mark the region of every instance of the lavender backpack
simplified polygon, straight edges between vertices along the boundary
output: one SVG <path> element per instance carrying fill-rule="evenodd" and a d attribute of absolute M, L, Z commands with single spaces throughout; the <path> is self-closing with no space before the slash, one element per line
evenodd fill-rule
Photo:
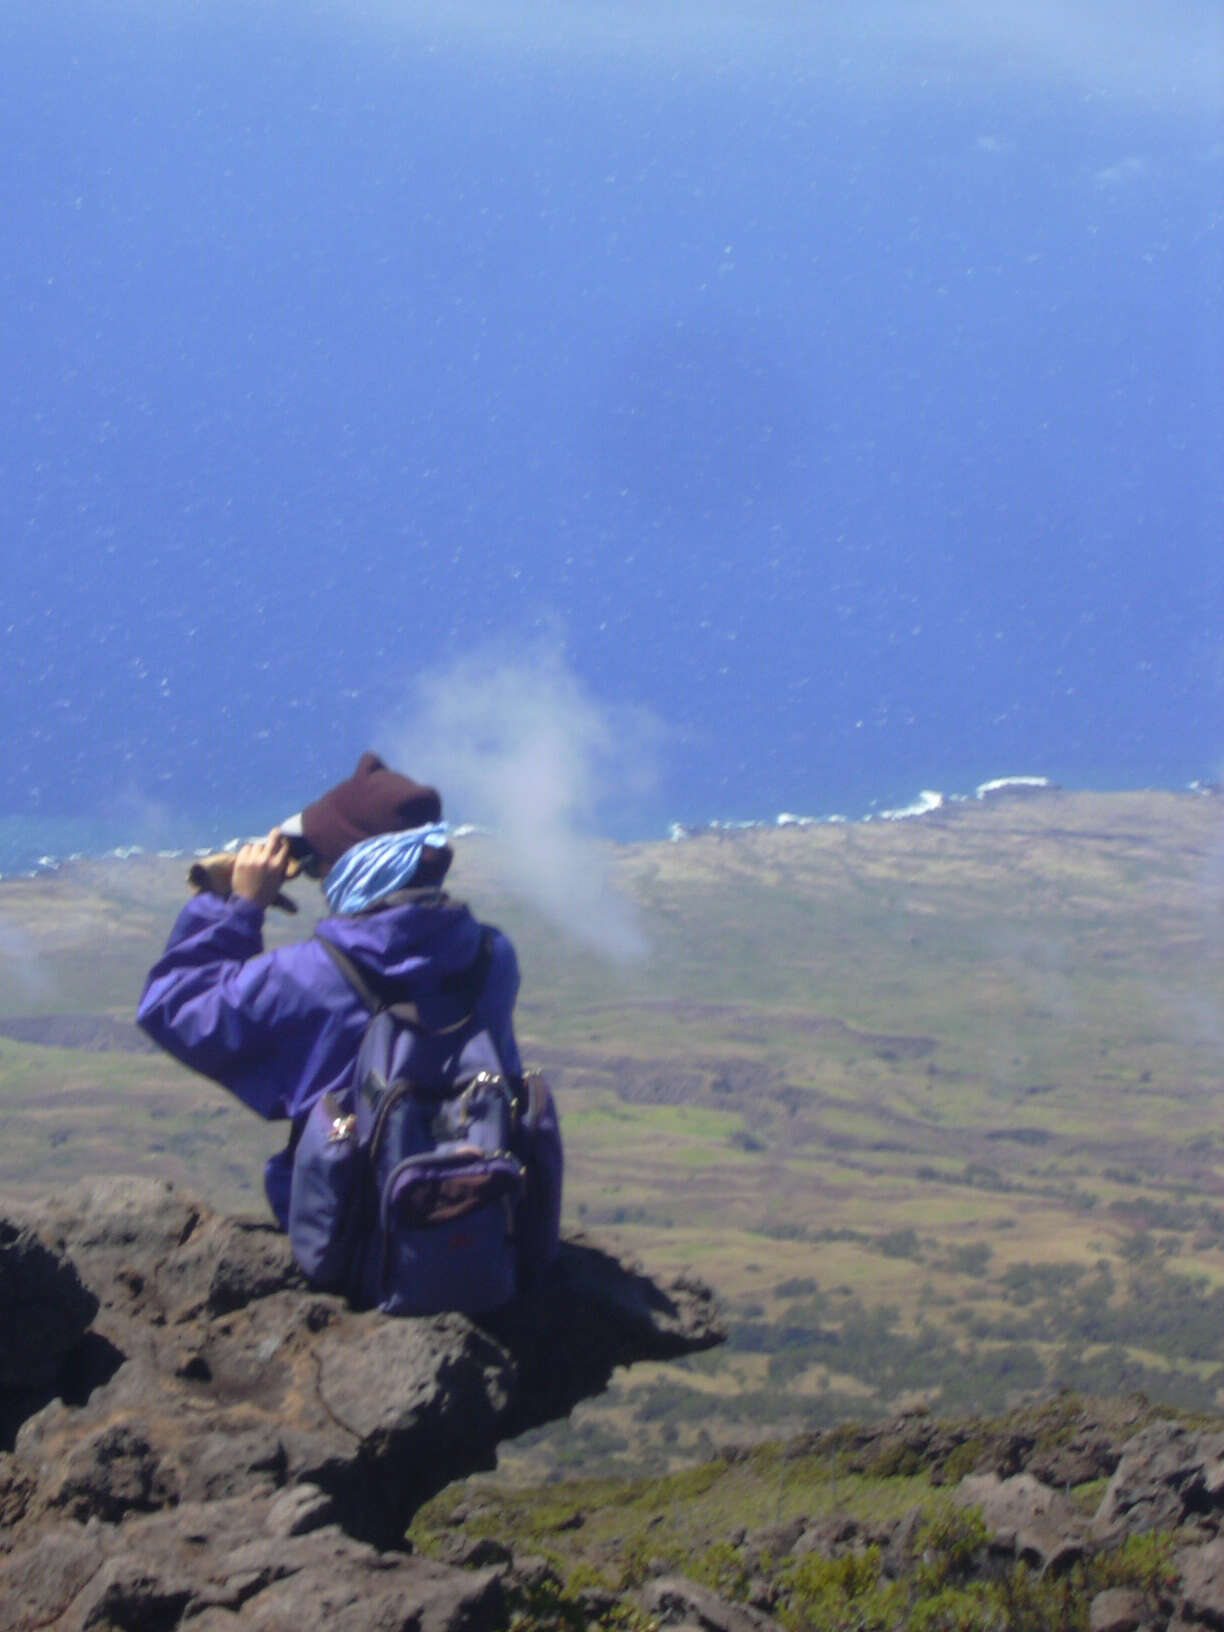
<path fill-rule="evenodd" d="M 350 1083 L 341 1094 L 325 1094 L 310 1111 L 294 1152 L 288 1226 L 293 1254 L 312 1285 L 345 1293 L 356 1304 L 398 1315 L 490 1311 L 533 1284 L 558 1252 L 563 1156 L 558 1120 L 549 1088 L 537 1072 L 516 1079 L 505 1075 L 491 1037 L 472 1018 L 489 963 L 490 941 L 486 933 L 479 956 L 459 979 L 463 1016 L 445 1028 L 426 1030 L 413 1003 L 388 1002 L 371 988 L 353 962 L 323 938 L 321 943 L 371 1012 Z"/>

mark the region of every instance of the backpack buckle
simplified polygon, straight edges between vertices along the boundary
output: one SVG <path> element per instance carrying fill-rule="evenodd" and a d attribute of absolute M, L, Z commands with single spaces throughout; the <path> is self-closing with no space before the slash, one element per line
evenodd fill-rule
<path fill-rule="evenodd" d="M 499 1074 L 482 1069 L 467 1084 L 457 1102 L 457 1110 L 461 1126 L 466 1127 L 472 1119 L 472 1106 L 474 1101 L 478 1101 L 482 1094 L 501 1085 L 502 1079 Z"/>
<path fill-rule="evenodd" d="M 355 1136 L 356 1124 L 356 1116 L 352 1113 L 334 1116 L 332 1120 L 326 1136 L 326 1144 L 335 1144 L 350 1140 Z"/>

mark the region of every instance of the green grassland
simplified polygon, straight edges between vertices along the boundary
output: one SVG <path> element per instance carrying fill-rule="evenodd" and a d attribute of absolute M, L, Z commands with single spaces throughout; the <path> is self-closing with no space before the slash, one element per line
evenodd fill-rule
<path fill-rule="evenodd" d="M 651 951 L 641 963 L 618 969 L 562 939 L 504 886 L 488 840 L 463 843 L 454 888 L 515 937 L 524 971 L 518 1024 L 525 1055 L 550 1072 L 565 1117 L 568 1223 L 610 1236 L 659 1268 L 695 1267 L 724 1297 L 731 1334 L 725 1349 L 679 1366 L 635 1369 L 566 1423 L 507 1449 L 510 1478 L 558 1468 L 662 1468 L 713 1445 L 878 1413 L 921 1398 L 942 1409 L 996 1409 L 1058 1383 L 1100 1390 L 1135 1387 L 1188 1407 L 1214 1403 L 1224 1378 L 1224 1129 L 1219 1106 L 1224 1068 L 1224 824 L 1219 800 L 1189 794 L 1052 794 L 951 808 L 915 821 L 705 835 L 680 843 L 608 847 L 606 862 L 635 906 Z M 166 1173 L 226 1207 L 257 1206 L 259 1166 L 278 1138 L 209 1085 L 156 1056 L 88 1053 L 0 1041 L 0 1195 L 30 1194 L 103 1168 Z M 46 878 L 0 883 L 0 1015 L 128 1014 L 182 897 L 182 861 L 148 857 L 78 865 Z M 302 887 L 299 919 L 275 918 L 274 938 L 307 933 L 312 892 Z"/>
<path fill-rule="evenodd" d="M 513 1540 L 516 1555 L 533 1561 L 525 1583 L 510 1591 L 522 1632 L 577 1632 L 590 1627 L 646 1632 L 658 1623 L 633 1608 L 633 1590 L 660 1574 L 680 1574 L 736 1601 L 755 1603 L 792 1632 L 882 1632 L 901 1626 L 920 1632 L 988 1632 L 1001 1627 L 1023 1627 L 1034 1632 L 1087 1632 L 1093 1595 L 1109 1587 L 1129 1587 L 1155 1625 L 1163 1594 L 1176 1577 L 1174 1558 L 1182 1539 L 1175 1532 L 1139 1536 L 1103 1547 L 1064 1570 L 1039 1573 L 1032 1565 L 991 1556 L 981 1518 L 956 1506 L 948 1492 L 965 1472 L 990 1464 L 1005 1444 L 1031 1443 L 1037 1455 L 1056 1454 L 1072 1429 L 1082 1403 L 1070 1393 L 1048 1404 L 992 1421 L 945 1425 L 949 1450 L 917 1449 L 902 1420 L 873 1438 L 850 1428 L 737 1448 L 668 1474 L 611 1480 L 585 1474 L 531 1488 L 508 1489 L 478 1478 L 450 1488 L 418 1513 L 409 1533 L 417 1550 L 447 1559 L 457 1546 L 470 1557 Z M 1103 1478 L 1065 1487 L 1073 1506 L 1088 1516 L 1101 1499 Z M 802 1533 L 823 1527 L 823 1537 L 841 1536 L 842 1556 L 802 1545 Z M 1151 1413 L 1133 1403 L 1119 1412 L 1119 1439 L 1138 1429 Z M 908 1546 L 897 1546 L 898 1528 L 909 1536 Z"/>

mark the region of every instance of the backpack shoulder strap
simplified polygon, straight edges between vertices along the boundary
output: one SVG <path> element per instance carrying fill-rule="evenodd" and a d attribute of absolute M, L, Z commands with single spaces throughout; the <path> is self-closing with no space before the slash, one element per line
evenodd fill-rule
<path fill-rule="evenodd" d="M 324 936 L 314 936 L 372 1016 L 388 1010 L 409 1027 L 443 1036 L 464 1029 L 470 1022 L 486 980 L 492 959 L 493 933 L 486 927 L 482 932 L 479 949 L 472 963 L 464 969 L 441 978 L 441 990 L 462 998 L 466 1005 L 466 1012 L 454 1023 L 438 1028 L 424 1026 L 416 1003 L 410 1000 L 395 1000 L 380 994 L 368 980 L 355 961 Z"/>
<path fill-rule="evenodd" d="M 325 937 L 316 935 L 316 939 L 346 981 L 357 995 L 372 1017 L 389 1009 L 411 1026 L 420 1027 L 420 1017 L 415 1003 L 408 1001 L 392 1004 L 378 994 L 368 981 L 355 961 Z"/>

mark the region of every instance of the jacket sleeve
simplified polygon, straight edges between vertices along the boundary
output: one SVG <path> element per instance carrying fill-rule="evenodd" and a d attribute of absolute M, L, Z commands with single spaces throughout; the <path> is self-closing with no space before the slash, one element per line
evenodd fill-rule
<path fill-rule="evenodd" d="M 163 954 L 150 972 L 136 1018 L 151 1038 L 180 1062 L 222 1084 L 261 1116 L 272 1120 L 292 1114 L 296 1090 L 318 1032 L 318 1015 L 311 1015 L 302 982 L 294 978 L 292 956 L 305 950 L 300 947 L 265 954 L 262 941 L 263 909 L 243 898 L 202 894 L 188 903 L 181 912 Z"/>

